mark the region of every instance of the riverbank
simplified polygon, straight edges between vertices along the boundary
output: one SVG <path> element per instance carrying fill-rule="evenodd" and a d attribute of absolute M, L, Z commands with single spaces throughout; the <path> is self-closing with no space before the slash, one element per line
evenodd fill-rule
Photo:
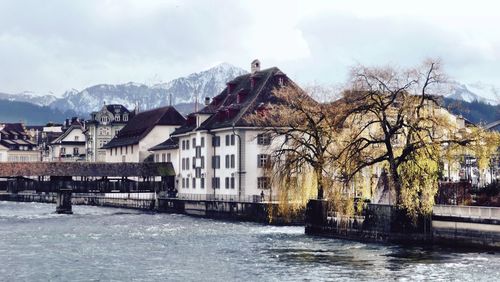
<path fill-rule="evenodd" d="M 262 203 L 215 200 L 196 200 L 156 197 L 154 193 L 117 193 L 96 194 L 74 193 L 71 200 L 73 205 L 84 205 L 108 207 L 132 209 L 163 213 L 167 213 L 184 214 L 192 216 L 226 220 L 247 221 L 273 225 L 287 225 L 304 226 L 303 212 L 294 216 L 280 216 L 278 209 L 278 203 Z M 5 193 L 0 195 L 0 200 L 11 201 L 26 202 L 56 203 L 56 193 L 17 193 L 15 194 Z"/>
<path fill-rule="evenodd" d="M 411 222 L 402 211 L 393 206 L 368 204 L 365 208 L 361 216 L 347 217 L 329 211 L 328 201 L 312 200 L 307 205 L 305 223 L 305 234 L 367 242 L 375 242 L 420 245 L 442 245 L 479 248 L 489 250 L 500 250 L 500 208 L 492 208 L 451 206 L 435 206 L 433 215 L 428 217 L 419 217 L 415 223 Z"/>

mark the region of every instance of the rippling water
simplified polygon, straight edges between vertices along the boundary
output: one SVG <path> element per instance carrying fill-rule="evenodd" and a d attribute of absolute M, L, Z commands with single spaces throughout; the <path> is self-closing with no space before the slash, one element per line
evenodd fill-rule
<path fill-rule="evenodd" d="M 410 248 L 390 245 L 369 244 L 305 236 L 301 227 L 274 227 L 248 223 L 234 223 L 166 214 L 147 214 L 130 210 L 81 206 L 73 206 L 74 215 L 54 215 L 55 206 L 48 204 L 0 202 L 0 280 L 5 281 L 159 281 L 164 280 L 187 281 L 235 281 L 358 280 L 463 280 L 492 281 L 500 278 L 500 254 L 469 252 L 453 252 L 447 249 Z"/>

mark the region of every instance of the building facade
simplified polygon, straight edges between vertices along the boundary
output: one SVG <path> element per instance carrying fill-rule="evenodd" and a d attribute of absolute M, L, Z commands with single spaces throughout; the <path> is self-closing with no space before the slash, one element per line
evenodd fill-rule
<path fill-rule="evenodd" d="M 84 122 L 77 118 L 73 118 L 70 122 L 67 121 L 63 129 L 63 133 L 58 137 L 51 142 L 49 151 L 50 161 L 86 161 L 86 137 L 84 133 L 85 129 Z"/>
<path fill-rule="evenodd" d="M 113 104 L 111 105 L 104 105 L 99 111 L 91 113 L 91 118 L 86 124 L 86 129 L 85 133 L 86 137 L 86 160 L 92 162 L 104 162 L 106 159 L 106 150 L 102 148 L 105 145 L 122 130 L 134 114 L 121 105 Z"/>
<path fill-rule="evenodd" d="M 171 133 L 185 122 L 184 117 L 173 107 L 169 106 L 143 112 L 137 113 L 121 131 L 109 142 L 102 148 L 106 150 L 106 162 L 143 162 L 152 154 L 149 149 L 165 140 L 169 138 Z"/>
<path fill-rule="evenodd" d="M 37 145 L 23 124 L 19 123 L 5 123 L 0 125 L 0 162 L 36 162 L 41 161 L 41 156 Z"/>
<path fill-rule="evenodd" d="M 272 140 L 262 129 L 244 119 L 249 115 L 259 111 L 261 106 L 274 101 L 273 90 L 287 84 L 292 83 L 287 76 L 276 67 L 260 70 L 260 62 L 256 59 L 251 65 L 251 73 L 240 76 L 227 83 L 227 87 L 201 110 L 188 116 L 186 123 L 171 135 L 178 138 L 178 167 L 176 181 L 180 197 L 197 197 L 246 201 L 256 201 L 261 200 L 263 195 L 265 200 L 271 200 L 276 199 L 277 189 L 273 189 L 269 178 L 265 175 L 264 170 L 269 163 L 273 145 L 283 140 Z"/>

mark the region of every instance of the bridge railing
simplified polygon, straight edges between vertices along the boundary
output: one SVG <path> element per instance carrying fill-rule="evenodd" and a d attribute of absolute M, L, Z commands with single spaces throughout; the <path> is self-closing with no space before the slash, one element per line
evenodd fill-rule
<path fill-rule="evenodd" d="M 0 190 L 13 192 L 32 191 L 48 193 L 51 192 L 56 192 L 59 188 L 63 187 L 72 189 L 74 193 L 110 193 L 114 192 L 129 193 L 163 191 L 167 191 L 167 186 L 164 182 L 158 181 L 146 181 L 142 182 L 132 181 L 101 181 L 97 180 L 89 181 L 43 181 L 22 179 L 18 180 L 0 181 Z"/>
<path fill-rule="evenodd" d="M 463 217 L 469 218 L 488 219 L 500 220 L 500 208 L 496 207 L 490 207 L 468 206 L 441 205 L 435 205 L 433 208 L 433 214 L 442 216 Z"/>

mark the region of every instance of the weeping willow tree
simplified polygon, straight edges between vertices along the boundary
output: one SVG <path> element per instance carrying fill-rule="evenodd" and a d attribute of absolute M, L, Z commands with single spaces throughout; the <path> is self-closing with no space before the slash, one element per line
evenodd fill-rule
<path fill-rule="evenodd" d="M 492 160 L 497 153 L 500 147 L 500 133 L 492 131 L 488 131 L 480 127 L 476 127 L 471 129 L 471 135 L 476 136 L 475 140 L 471 144 L 467 149 L 467 153 L 475 158 L 476 160 L 477 167 L 479 171 L 479 181 L 481 185 L 485 183 L 486 173 L 488 169 L 493 169 L 491 166 Z"/>
<path fill-rule="evenodd" d="M 314 198 L 321 199 L 325 198 L 325 190 L 331 195 L 332 183 L 336 169 L 336 136 L 340 129 L 336 127 L 338 116 L 338 109 L 327 103 L 320 103 L 313 99 L 311 95 L 294 85 L 289 85 L 274 90 L 275 102 L 271 104 L 262 105 L 258 111 L 246 119 L 261 128 L 264 133 L 269 135 L 273 142 L 269 150 L 271 161 L 266 171 L 272 182 L 272 187 L 277 187 L 280 203 L 280 208 L 285 214 L 295 209 L 303 208 L 309 199 Z"/>
<path fill-rule="evenodd" d="M 386 168 L 388 172 L 388 183 L 390 190 L 395 192 L 394 204 L 406 210 L 411 217 L 420 214 L 428 214 L 431 210 L 438 187 L 439 160 L 445 153 L 442 148 L 468 145 L 479 137 L 468 133 L 458 122 L 457 118 L 441 107 L 437 94 L 442 90 L 441 84 L 445 81 L 439 61 L 427 61 L 419 67 L 408 69 L 401 69 L 390 67 L 375 68 L 359 67 L 353 69 L 349 89 L 345 91 L 342 101 L 344 105 L 343 126 L 348 132 L 349 137 L 343 149 L 341 158 L 344 177 L 349 181 L 354 179 L 368 167 L 377 166 Z"/>

